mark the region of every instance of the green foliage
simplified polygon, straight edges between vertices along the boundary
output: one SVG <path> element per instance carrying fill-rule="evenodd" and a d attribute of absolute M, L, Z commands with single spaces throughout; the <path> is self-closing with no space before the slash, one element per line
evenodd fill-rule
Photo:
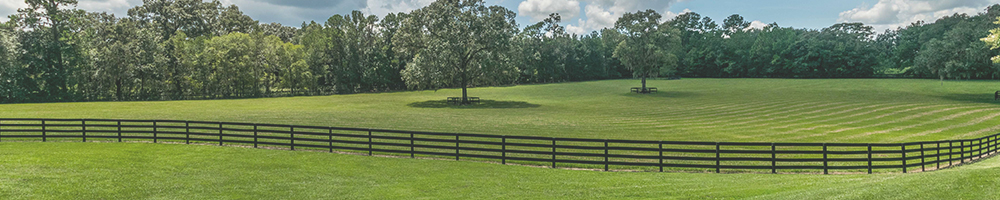
<path fill-rule="evenodd" d="M 55 0 L 51 1 L 35 0 L 25 0 L 28 7 L 19 9 L 16 14 L 9 16 L 10 19 L 5 26 L 20 30 L 32 30 L 30 31 L 18 31 L 19 46 L 22 51 L 19 56 L 20 67 L 13 67 L 9 74 L 18 76 L 11 79 L 18 79 L 17 84 L 13 85 L 17 89 L 7 90 L 13 93 L 4 96 L 17 96 L 5 101 L 16 101 L 20 100 L 37 101 L 71 101 L 76 99 L 71 89 L 76 86 L 72 82 L 74 70 L 84 65 L 86 59 L 82 51 L 82 38 L 77 37 L 82 27 L 87 25 L 82 21 L 85 16 L 83 11 L 65 8 L 76 6 L 77 0 Z"/>
<path fill-rule="evenodd" d="M 189 85 L 191 89 L 187 95 L 197 95 L 218 96 L 222 98 L 237 97 L 270 96 L 272 92 L 277 90 L 304 91 L 311 89 L 314 85 L 303 82 L 311 82 L 312 77 L 305 65 L 305 53 L 302 46 L 283 42 L 276 36 L 267 36 L 259 34 L 232 33 L 212 38 L 200 37 L 193 39 L 186 39 L 186 34 L 180 32 L 170 41 L 175 48 L 173 53 L 182 67 L 191 72 L 185 76 L 183 85 Z"/>
<path fill-rule="evenodd" d="M 69 9 L 77 2 L 72 0 L 27 0 L 28 8 L 21 9 L 2 25 L 0 56 L 0 102 L 84 101 L 91 100 L 151 100 L 332 94 L 507 85 L 525 83 L 546 83 L 635 77 L 644 79 L 659 76 L 784 78 L 825 78 L 900 77 L 974 79 L 1000 78 L 1000 68 L 986 59 L 998 53 L 982 40 L 1000 15 L 1000 5 L 989 6 L 983 13 L 972 16 L 961 14 L 945 17 L 932 23 L 918 22 L 906 27 L 875 34 L 871 27 L 858 23 L 844 23 L 817 30 L 781 27 L 773 23 L 762 28 L 753 26 L 740 15 L 731 15 L 718 24 L 713 19 L 691 12 L 664 21 L 652 10 L 631 13 L 621 18 L 615 27 L 580 35 L 567 33 L 558 13 L 518 31 L 513 12 L 498 6 L 489 6 L 482 0 L 443 0 L 410 13 L 390 13 L 383 19 L 357 11 L 344 15 L 334 15 L 324 22 L 303 23 L 299 29 L 275 23 L 262 24 L 241 12 L 236 5 L 224 6 L 221 1 L 183 0 L 144 0 L 142 5 L 131 8 L 125 17 Z"/>
<path fill-rule="evenodd" d="M 136 22 L 130 19 L 121 19 L 104 13 L 96 15 L 97 21 L 88 33 L 93 33 L 95 37 L 90 42 L 91 47 L 90 56 L 91 63 L 80 70 L 81 81 L 79 91 L 88 99 L 101 99 L 106 98 L 119 101 L 128 100 L 142 100 L 159 99 L 162 90 L 166 85 L 165 75 L 167 71 L 164 58 L 168 55 L 163 46 L 156 42 L 161 40 L 155 30 L 137 27 Z"/>
<path fill-rule="evenodd" d="M 463 91 L 463 103 L 468 103 L 466 88 L 481 85 L 493 85 L 510 82 L 518 73 L 515 67 L 509 64 L 508 51 L 512 44 L 513 37 L 518 31 L 514 12 L 500 6 L 486 6 L 484 0 L 439 0 L 426 7 L 413 11 L 408 19 L 404 20 L 400 27 L 400 34 L 395 41 L 398 53 L 405 55 L 412 55 L 413 59 L 401 73 L 408 86 L 417 89 L 433 89 L 445 87 L 461 87 Z"/>
<path fill-rule="evenodd" d="M 1000 48 L 1000 28 L 996 28 L 989 30 L 990 34 L 986 37 L 980 39 L 987 44 L 990 48 L 990 50 L 994 50 Z M 995 63 L 1000 63 L 1000 55 L 991 58 L 991 60 Z M 1000 24 L 1000 16 L 999 18 L 998 16 L 997 21 L 993 22 L 995 24 Z"/>
<path fill-rule="evenodd" d="M 618 58 L 624 66 L 633 72 L 634 76 L 638 77 L 642 79 L 642 91 L 646 91 L 646 78 L 658 76 L 662 72 L 671 72 L 675 69 L 677 61 L 677 56 L 673 53 L 680 48 L 681 41 L 680 32 L 668 24 L 661 24 L 660 21 L 661 16 L 654 10 L 648 10 L 635 13 L 626 13 L 615 23 L 615 28 L 623 34 L 621 41 L 614 50 L 613 57 Z"/>

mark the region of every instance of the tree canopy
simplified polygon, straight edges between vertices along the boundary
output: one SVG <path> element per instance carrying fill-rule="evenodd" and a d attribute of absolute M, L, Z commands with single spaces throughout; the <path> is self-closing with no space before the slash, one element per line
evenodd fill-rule
<path fill-rule="evenodd" d="M 307 21 L 296 27 L 260 22 L 243 13 L 236 5 L 225 6 L 218 0 L 145 0 L 122 16 L 75 9 L 75 0 L 26 0 L 28 7 L 19 10 L 0 26 L 0 102 L 169 100 L 174 99 L 230 98 L 357 93 L 448 88 L 463 88 L 463 97 L 468 97 L 468 87 L 628 78 L 646 79 L 661 76 L 740 78 L 848 78 L 901 77 L 947 79 L 999 79 L 1000 67 L 989 59 L 997 54 L 999 5 L 989 6 L 976 15 L 957 14 L 881 32 L 861 23 L 838 23 L 822 29 L 783 27 L 775 23 L 755 28 L 743 17 L 734 13 L 720 22 L 693 12 L 683 13 L 671 19 L 663 19 L 653 10 L 637 11 L 623 16 L 614 26 L 584 34 L 567 32 L 558 13 L 520 29 L 513 11 L 478 0 L 439 0 L 426 7 L 406 13 L 390 13 L 382 18 L 359 11 L 334 15 L 322 22 Z"/>
<path fill-rule="evenodd" d="M 413 59 L 402 72 L 403 78 L 410 87 L 418 89 L 449 87 L 462 87 L 462 103 L 468 103 L 467 88 L 478 85 L 499 83 L 511 80 L 517 73 L 515 68 L 507 63 L 508 58 L 506 54 L 518 29 L 515 21 L 516 13 L 501 6 L 486 6 L 484 0 L 439 0 L 426 7 L 413 11 L 408 19 L 402 21 L 399 34 L 395 41 L 400 54 L 413 55 Z"/>
<path fill-rule="evenodd" d="M 666 74 L 673 70 L 676 66 L 677 58 L 674 52 L 680 48 L 680 32 L 667 24 L 661 24 L 660 21 L 661 16 L 655 10 L 647 10 L 634 13 L 626 13 L 615 23 L 615 29 L 619 30 L 622 34 L 621 42 L 616 47 L 614 51 L 614 57 L 619 59 L 625 67 L 633 72 L 634 76 L 638 77 L 642 79 L 642 87 L 641 92 L 646 92 L 646 78 L 657 76 L 662 70 Z"/>

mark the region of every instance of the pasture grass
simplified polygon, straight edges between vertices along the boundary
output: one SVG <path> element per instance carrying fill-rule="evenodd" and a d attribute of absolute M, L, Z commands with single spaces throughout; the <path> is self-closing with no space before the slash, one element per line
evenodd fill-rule
<path fill-rule="evenodd" d="M 648 83 L 662 92 L 651 94 L 635 94 L 627 92 L 638 80 L 617 80 L 470 89 L 470 95 L 484 98 L 483 105 L 457 106 L 444 103 L 445 97 L 459 95 L 458 89 L 426 91 L 304 97 L 222 100 L 10 104 L 0 105 L 0 118 L 83 118 L 195 120 L 309 125 L 529 136 L 677 141 L 764 142 L 848 142 L 871 143 L 975 138 L 1000 131 L 1000 104 L 993 102 L 993 92 L 1000 88 L 998 81 L 947 81 L 896 79 L 686 79 L 682 80 L 653 80 Z M 20 143 L 0 143 L 0 165 L 8 170 L 0 179 L 0 198 L 74 198 L 81 194 L 80 198 L 398 198 L 421 197 L 450 198 L 622 198 L 818 198 L 960 198 L 975 199 L 996 196 L 988 186 L 996 183 L 1000 162 L 993 159 L 969 166 L 928 173 L 824 176 L 804 174 L 796 175 L 653 173 L 599 172 L 543 169 L 480 163 L 365 157 L 361 156 L 216 147 L 140 144 Z"/>
<path fill-rule="evenodd" d="M 0 185 L 0 199 L 333 199 L 599 199 L 620 198 L 643 199 L 961 199 L 992 199 L 1000 195 L 994 186 L 1000 183 L 1000 160 L 991 159 L 965 166 L 926 173 L 858 175 L 658 173 L 648 172 L 606 172 L 553 169 L 455 161 L 374 157 L 302 151 L 291 151 L 197 145 L 132 143 L 26 142 L 0 142 Z"/>
<path fill-rule="evenodd" d="M 685 79 L 681 80 L 650 80 L 649 85 L 661 88 L 658 94 L 630 94 L 629 88 L 638 84 L 638 80 L 617 80 L 499 87 L 472 88 L 469 95 L 484 98 L 484 104 L 469 106 L 453 106 L 444 102 L 445 97 L 458 96 L 461 90 L 448 89 L 425 91 L 303 97 L 221 100 L 10 104 L 0 105 L 0 117 L 58 118 L 168 119 L 309 125 L 530 136 L 681 141 L 816 142 L 895 142 L 971 138 L 1000 132 L 1000 104 L 993 102 L 993 92 L 1000 89 L 1000 81 L 945 81 L 914 79 Z"/>

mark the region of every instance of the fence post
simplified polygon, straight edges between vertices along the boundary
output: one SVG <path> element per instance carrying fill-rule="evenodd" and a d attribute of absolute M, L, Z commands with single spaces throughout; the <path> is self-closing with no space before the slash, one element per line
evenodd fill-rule
<path fill-rule="evenodd" d="M 219 146 L 222 146 L 223 144 L 223 126 L 222 122 L 220 122 L 218 123 L 219 131 Z"/>
<path fill-rule="evenodd" d="M 333 131 L 332 127 L 328 127 L 328 140 L 329 152 L 332 153 L 333 151 L 333 147 L 332 142 L 333 144 L 332 135 L 333 137 L 332 129 Z"/>
<path fill-rule="evenodd" d="M 552 141 L 552 167 L 550 168 L 556 168 L 556 140 L 553 136 Z"/>
<path fill-rule="evenodd" d="M 258 148 L 258 125 L 256 124 L 253 125 L 253 129 L 254 143 L 253 141 L 254 148 Z"/>
<path fill-rule="evenodd" d="M 369 156 L 372 156 L 373 154 L 372 135 L 372 131 L 370 130 L 368 130 L 368 151 Z"/>
<path fill-rule="evenodd" d="M 935 170 L 940 169 L 940 141 L 936 142 L 936 166 Z"/>
<path fill-rule="evenodd" d="M 965 158 L 964 151 L 965 153 L 964 141 L 960 141 L 960 163 L 964 163 L 965 162 Z"/>
<path fill-rule="evenodd" d="M 872 147 L 870 143 L 868 144 L 867 145 L 867 166 L 868 174 L 872 174 Z"/>
<path fill-rule="evenodd" d="M 605 167 L 604 171 L 608 171 L 609 169 L 609 163 L 608 154 L 609 156 L 608 149 L 608 142 L 605 138 L 604 143 L 604 161 Z"/>
<path fill-rule="evenodd" d="M 900 144 L 901 149 L 902 169 L 903 173 L 907 173 L 906 166 L 906 162 L 907 160 L 906 155 L 905 144 Z"/>
<path fill-rule="evenodd" d="M 983 155 L 982 153 L 983 151 L 983 139 L 985 138 L 980 138 L 978 142 L 979 142 L 978 145 L 978 153 L 977 153 L 979 158 L 981 159 Z"/>
<path fill-rule="evenodd" d="M 824 142 L 822 147 L 823 149 L 823 168 L 824 174 L 828 174 L 828 155 L 826 142 L 825 144 Z"/>
<path fill-rule="evenodd" d="M 659 171 L 662 172 L 663 172 L 663 143 L 661 140 L 658 144 L 659 154 Z"/>
<path fill-rule="evenodd" d="M 0 120 L 0 141 L 2 141 L 2 120 Z"/>
<path fill-rule="evenodd" d="M 716 173 L 720 173 L 721 172 L 720 165 L 720 147 L 719 142 L 716 142 L 715 148 L 716 156 Z"/>
<path fill-rule="evenodd" d="M 47 136 L 46 129 L 46 125 L 45 120 L 41 120 L 42 136 L 43 142 L 46 142 L 47 140 L 46 134 Z"/>
<path fill-rule="evenodd" d="M 157 134 L 158 132 L 157 123 L 154 119 L 153 124 L 153 142 L 156 143 L 157 143 Z"/>
<path fill-rule="evenodd" d="M 190 123 L 189 121 L 185 121 L 185 142 L 186 144 L 190 144 Z"/>
<path fill-rule="evenodd" d="M 772 143 L 771 146 L 771 164 L 772 174 L 776 174 L 776 147 L 774 143 Z"/>
<path fill-rule="evenodd" d="M 459 136 L 457 134 L 455 137 L 455 159 L 456 161 L 459 160 L 460 156 L 460 152 L 459 145 L 460 144 L 459 140 Z"/>
<path fill-rule="evenodd" d="M 118 120 L 117 123 L 117 130 L 118 142 L 122 142 L 122 129 L 121 120 Z"/>
<path fill-rule="evenodd" d="M 502 164 L 506 165 L 506 137 L 504 134 L 502 137 L 502 143 L 501 141 L 502 147 Z"/>
<path fill-rule="evenodd" d="M 924 150 L 924 145 L 922 142 L 920 145 L 920 153 L 921 159 L 920 164 L 921 162 L 921 172 L 926 171 L 925 166 L 925 160 L 924 155 L 925 157 Z"/>
<path fill-rule="evenodd" d="M 411 158 L 415 158 L 415 151 L 414 134 L 412 133 L 410 133 L 410 150 Z"/>
<path fill-rule="evenodd" d="M 86 119 L 81 119 L 81 125 L 82 141 L 85 142 L 86 142 Z"/>
<path fill-rule="evenodd" d="M 948 159 L 949 163 L 948 165 L 949 167 L 953 165 L 953 141 L 949 141 L 949 147 L 948 154 L 949 152 Z"/>
<path fill-rule="evenodd" d="M 292 126 L 290 126 L 290 150 L 294 151 L 295 149 L 294 140 L 295 142 L 294 133 L 294 127 Z"/>

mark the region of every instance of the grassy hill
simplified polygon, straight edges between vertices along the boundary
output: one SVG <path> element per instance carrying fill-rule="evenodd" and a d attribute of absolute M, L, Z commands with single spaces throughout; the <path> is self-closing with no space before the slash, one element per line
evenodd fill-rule
<path fill-rule="evenodd" d="M 990 81 L 945 82 L 943 86 L 935 80 L 879 79 L 841 79 L 819 80 L 787 79 L 685 79 L 672 81 L 660 80 L 650 81 L 649 85 L 661 88 L 660 93 L 648 95 L 630 94 L 627 89 L 638 84 L 637 80 L 619 80 L 471 89 L 470 94 L 494 101 L 477 107 L 449 107 L 442 102 L 447 97 L 460 95 L 460 90 L 450 89 L 428 91 L 306 97 L 228 100 L 17 104 L 0 105 L 0 117 L 105 118 L 203 120 L 333 126 L 556 137 L 696 141 L 815 142 L 892 142 L 968 138 L 1000 132 L 1000 104 L 994 103 L 992 93 L 1000 88 L 1000 82 Z"/>
<path fill-rule="evenodd" d="M 962 81 L 941 83 L 935 80 L 871 79 L 806 80 L 798 79 L 686 79 L 650 81 L 662 92 L 649 95 L 630 94 L 627 89 L 639 83 L 635 79 L 471 89 L 469 94 L 491 100 L 480 106 L 455 107 L 442 104 L 443 98 L 460 94 L 456 89 L 429 91 L 286 98 L 188 101 L 50 103 L 0 105 L 0 117 L 162 119 L 250 122 L 536 136 L 660 140 L 795 142 L 890 142 L 969 138 L 1000 132 L 1000 104 L 994 103 L 992 93 L 1000 87 L 1000 81 Z M 800 199 L 824 198 L 849 199 L 987 199 L 998 196 L 993 186 L 999 183 L 1000 161 L 991 159 L 965 166 L 933 172 L 902 174 L 895 173 L 868 175 L 654 173 L 577 171 L 454 161 L 372 157 L 311 152 L 168 144 L 0 142 L 0 189 L 0 199 L 135 198 L 277 198 L 308 199 L 325 198 L 368 199 L 430 197 L 437 199 L 500 198 L 665 198 L 688 199 L 719 198 Z"/>

